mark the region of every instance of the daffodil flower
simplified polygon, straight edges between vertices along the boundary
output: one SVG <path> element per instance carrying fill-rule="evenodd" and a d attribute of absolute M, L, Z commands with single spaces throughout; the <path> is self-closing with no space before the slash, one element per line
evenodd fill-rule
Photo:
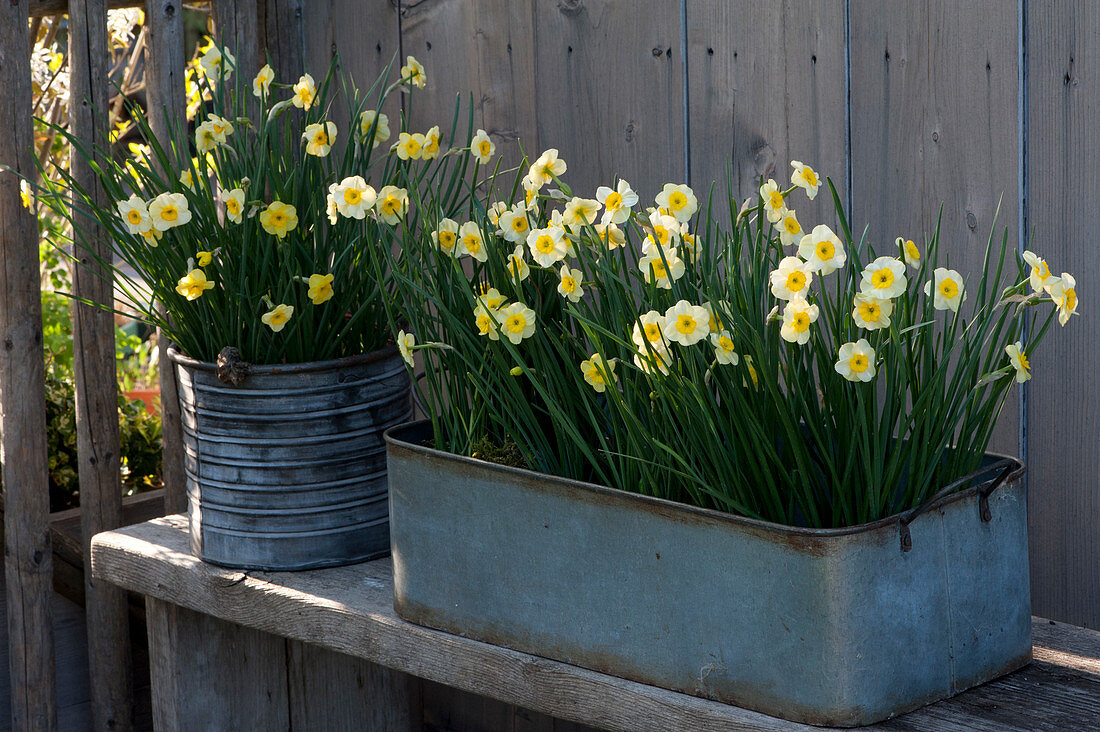
<path fill-rule="evenodd" d="M 214 81 L 225 81 L 229 79 L 235 66 L 236 60 L 227 48 L 223 51 L 217 48 L 212 39 L 208 39 L 209 43 L 199 60 L 199 64 L 207 78 Z"/>
<path fill-rule="evenodd" d="M 397 141 L 391 148 L 401 160 L 416 160 L 421 158 L 425 140 L 424 136 L 419 133 L 415 133 L 401 132 Z"/>
<path fill-rule="evenodd" d="M 1035 293 L 1040 293 L 1048 289 L 1053 277 L 1045 260 L 1040 257 L 1032 251 L 1028 250 L 1021 255 L 1025 262 L 1029 267 L 1029 281 L 1032 288 Z"/>
<path fill-rule="evenodd" d="M 637 193 L 633 191 L 629 183 L 624 180 L 619 180 L 615 189 L 605 186 L 598 187 L 596 191 L 596 200 L 604 207 L 603 224 L 622 224 L 628 220 L 633 206 L 637 204 L 639 199 Z"/>
<path fill-rule="evenodd" d="M 25 180 L 20 179 L 20 197 L 22 205 L 28 211 L 34 212 L 34 197 L 29 183 Z M 127 214 L 122 214 L 125 219 Z M 131 231 L 131 233 L 136 233 L 138 232 Z"/>
<path fill-rule="evenodd" d="M 149 204 L 148 211 L 152 223 L 152 227 L 162 232 L 174 227 L 183 225 L 191 220 L 191 213 L 188 208 L 187 198 L 181 193 L 163 193 L 155 197 Z"/>
<path fill-rule="evenodd" d="M 284 304 L 279 304 L 272 309 L 261 316 L 261 322 L 269 327 L 274 332 L 280 332 L 285 326 L 288 321 L 293 317 L 294 307 Z"/>
<path fill-rule="evenodd" d="M 309 297 L 314 305 L 320 305 L 333 297 L 334 293 L 334 289 L 332 283 L 335 275 L 331 274 L 311 274 L 307 282 L 308 286 L 307 296 Z"/>
<path fill-rule="evenodd" d="M 772 271 L 769 276 L 772 296 L 782 300 L 805 299 L 813 278 L 813 271 L 809 264 L 798 257 L 788 256 L 781 260 L 777 269 Z"/>
<path fill-rule="evenodd" d="M 678 185 L 667 182 L 660 193 L 656 196 L 655 201 L 658 207 L 665 210 L 679 222 L 683 223 L 689 221 L 698 209 L 698 201 L 691 188 L 686 185 Z"/>
<path fill-rule="evenodd" d="M 440 130 L 438 126 L 432 126 L 423 136 L 424 141 L 421 152 L 422 159 L 427 160 L 432 160 L 436 158 L 440 151 Z"/>
<path fill-rule="evenodd" d="M 811 201 L 816 197 L 821 181 L 817 173 L 810 167 L 797 160 L 791 160 L 791 166 L 795 169 L 792 173 L 791 180 L 792 185 L 802 188 L 806 191 L 807 196 Z"/>
<path fill-rule="evenodd" d="M 180 183 L 190 190 L 194 191 L 194 180 L 191 170 L 183 170 L 180 175 L 179 178 Z"/>
<path fill-rule="evenodd" d="M 1065 326 L 1073 315 L 1077 314 L 1078 300 L 1075 288 L 1076 283 L 1074 277 L 1067 273 L 1062 273 L 1061 276 L 1048 283 L 1049 293 L 1058 310 L 1058 317 L 1060 325 Z"/>
<path fill-rule="evenodd" d="M 729 332 L 723 330 L 719 332 L 712 332 L 710 336 L 710 340 L 715 349 L 715 357 L 718 364 L 727 365 L 737 365 L 741 359 L 735 350 L 735 345 Z"/>
<path fill-rule="evenodd" d="M 562 214 L 562 223 L 575 232 L 595 221 L 600 205 L 596 199 L 586 199 L 578 197 L 573 197 L 568 201 Z"/>
<path fill-rule="evenodd" d="M 183 277 L 178 282 L 176 288 L 177 293 L 184 297 L 190 302 L 201 297 L 204 292 L 214 287 L 214 283 L 208 280 L 204 272 L 200 269 L 193 268 Z"/>
<path fill-rule="evenodd" d="M 861 339 L 843 344 L 839 349 L 837 361 L 834 365 L 834 370 L 848 380 L 854 382 L 867 382 L 874 378 L 876 370 L 875 365 L 876 355 L 874 350 L 866 339 Z"/>
<path fill-rule="evenodd" d="M 524 250 L 522 244 L 517 244 L 513 252 L 507 259 L 507 269 L 517 283 L 521 282 L 528 278 L 530 270 L 528 265 L 524 257 Z"/>
<path fill-rule="evenodd" d="M 651 310 L 639 316 L 633 327 L 632 340 L 638 350 L 643 352 L 651 350 L 666 351 L 669 345 L 663 329 L 664 315 L 656 311 Z"/>
<path fill-rule="evenodd" d="M 795 299 L 788 302 L 783 311 L 782 322 L 780 334 L 785 341 L 802 345 L 808 342 L 810 335 L 810 325 L 817 320 L 819 313 L 819 306 L 810 304 L 804 299 Z"/>
<path fill-rule="evenodd" d="M 318 157 L 324 157 L 328 155 L 337 136 L 337 129 L 335 123 L 330 122 L 315 123 L 307 125 L 302 135 L 302 139 L 307 142 L 306 153 Z"/>
<path fill-rule="evenodd" d="M 789 209 L 781 218 L 778 226 L 780 233 L 780 238 L 782 246 L 793 246 L 799 244 L 804 237 L 804 232 L 796 217 L 795 211 Z"/>
<path fill-rule="evenodd" d="M 279 201 L 273 201 L 265 210 L 260 213 L 260 220 L 262 228 L 268 233 L 276 236 L 281 239 L 285 237 L 288 232 L 296 228 L 298 221 L 296 209 L 293 205 L 283 203 Z"/>
<path fill-rule="evenodd" d="M 265 64 L 260 70 L 254 78 L 252 84 L 252 91 L 253 95 L 259 98 L 265 97 L 269 92 L 270 86 L 274 78 L 274 72 L 270 65 Z"/>
<path fill-rule="evenodd" d="M 857 326 L 868 330 L 875 330 L 889 327 L 891 314 L 894 306 L 893 301 L 886 299 L 881 299 L 866 293 L 859 293 L 854 297 L 852 316 Z"/>
<path fill-rule="evenodd" d="M 444 218 L 440 220 L 438 227 L 432 233 L 433 244 L 441 251 L 452 256 L 456 253 L 456 246 L 458 239 L 459 226 L 457 222 L 448 218 Z"/>
<path fill-rule="evenodd" d="M 372 148 L 376 148 L 380 144 L 389 140 L 391 136 L 388 117 L 386 114 L 380 114 L 375 110 L 368 110 L 361 113 L 360 118 L 360 131 L 363 136 L 367 136 L 374 125 L 377 117 L 377 125 L 372 143 Z"/>
<path fill-rule="evenodd" d="M 593 353 L 590 358 L 581 362 L 580 369 L 584 379 L 597 393 L 605 392 L 609 382 L 614 383 L 618 380 L 614 372 L 615 360 L 608 361 L 600 353 Z"/>
<path fill-rule="evenodd" d="M 134 193 L 129 199 L 115 203 L 118 211 L 129 232 L 136 235 L 148 232 L 153 225 L 148 209 L 144 201 Z"/>
<path fill-rule="evenodd" d="M 400 68 L 401 79 L 405 82 L 410 83 L 418 88 L 423 89 L 426 84 L 426 74 L 424 68 L 413 56 L 409 55 L 406 60 L 406 64 Z"/>
<path fill-rule="evenodd" d="M 786 203 L 783 194 L 779 189 L 774 180 L 768 179 L 759 189 L 760 196 L 764 204 L 764 208 L 768 221 L 773 224 L 778 223 L 787 212 Z"/>
<path fill-rule="evenodd" d="M 408 208 L 408 194 L 405 189 L 390 185 L 384 187 L 378 192 L 376 200 L 376 211 L 383 221 L 391 226 L 399 223 L 406 213 Z"/>
<path fill-rule="evenodd" d="M 495 152 L 495 145 L 487 133 L 484 129 L 478 129 L 470 143 L 470 151 L 479 164 L 484 165 L 488 164 Z"/>
<path fill-rule="evenodd" d="M 213 261 L 214 253 L 210 251 L 199 251 L 196 253 L 197 263 L 199 267 L 206 267 Z"/>
<path fill-rule="evenodd" d="M 207 121 L 200 124 L 196 127 L 195 137 L 196 149 L 200 154 L 204 154 L 214 149 L 218 143 L 211 123 Z"/>
<path fill-rule="evenodd" d="M 679 242 L 681 231 L 680 225 L 675 218 L 658 210 L 652 210 L 648 216 L 649 230 L 643 248 L 643 253 L 648 253 L 653 246 L 668 248 L 677 246 Z"/>
<path fill-rule="evenodd" d="M 685 347 L 693 345 L 706 338 L 710 331 L 709 326 L 709 314 L 703 306 L 692 305 L 685 300 L 680 300 L 665 312 L 662 324 L 662 332 L 667 340 L 676 342 Z"/>
<path fill-rule="evenodd" d="M 518 204 L 499 215 L 497 223 L 502 237 L 507 241 L 513 244 L 527 240 L 531 230 L 527 215 L 526 207 L 522 204 Z"/>
<path fill-rule="evenodd" d="M 536 315 L 534 311 L 522 303 L 517 302 L 501 309 L 497 313 L 497 318 L 500 325 L 501 334 L 514 344 L 518 344 L 523 340 L 533 335 L 536 328 Z"/>
<path fill-rule="evenodd" d="M 915 269 L 919 269 L 921 262 L 921 254 L 919 249 L 913 240 L 906 240 L 899 236 L 895 242 L 907 265 Z"/>
<path fill-rule="evenodd" d="M 567 249 L 564 231 L 557 227 L 551 226 L 532 230 L 527 237 L 526 242 L 534 260 L 542 267 L 550 267 L 565 258 L 567 254 Z"/>
<path fill-rule="evenodd" d="M 503 201 L 497 201 L 489 206 L 486 213 L 488 219 L 494 226 L 498 226 L 500 216 L 510 208 L 507 203 Z"/>
<path fill-rule="evenodd" d="M 636 367 L 644 373 L 648 375 L 660 374 L 665 375 L 669 374 L 672 361 L 672 354 L 666 350 L 650 350 L 637 353 L 633 356 L 633 361 Z"/>
<path fill-rule="evenodd" d="M 374 189 L 360 176 L 352 176 L 342 180 L 332 191 L 333 199 L 339 214 L 345 217 L 361 220 L 365 217 L 367 212 L 372 209 L 376 202 L 377 195 Z"/>
<path fill-rule="evenodd" d="M 824 276 L 831 274 L 838 269 L 843 267 L 846 262 L 846 253 L 842 243 L 835 233 L 826 225 L 817 225 L 810 233 L 802 237 L 799 243 L 798 254 L 806 261 L 810 268 Z"/>
<path fill-rule="evenodd" d="M 243 213 L 245 202 L 245 191 L 241 188 L 235 188 L 228 191 L 222 191 L 221 198 L 225 206 L 227 218 L 233 223 L 241 224 L 243 220 Z"/>
<path fill-rule="evenodd" d="M 1023 349 L 1023 345 L 1021 341 L 1016 342 L 1005 346 L 1005 351 L 1010 360 L 1011 364 L 1015 370 L 1015 379 L 1017 383 L 1023 383 L 1031 379 L 1030 364 Z"/>
<path fill-rule="evenodd" d="M 583 277 L 583 272 L 578 269 L 572 269 L 567 265 L 562 265 L 560 272 L 560 281 L 557 289 L 560 294 L 572 302 L 578 302 L 583 296 L 583 288 L 580 283 Z"/>
<path fill-rule="evenodd" d="M 416 345 L 415 335 L 411 333 L 407 333 L 403 330 L 399 330 L 396 340 L 399 351 L 402 358 L 410 368 L 414 368 L 414 362 L 412 352 Z"/>
<path fill-rule="evenodd" d="M 626 245 L 625 233 L 614 223 L 608 222 L 597 224 L 594 227 L 598 239 L 609 251 Z"/>
<path fill-rule="evenodd" d="M 458 239 L 461 249 L 461 253 L 468 255 L 478 261 L 483 262 L 487 261 L 488 253 L 484 243 L 481 230 L 476 222 L 471 221 L 463 224 L 458 231 Z"/>
<path fill-rule="evenodd" d="M 926 283 L 924 290 L 925 295 L 929 295 L 934 285 L 935 290 L 933 305 L 936 310 L 950 310 L 957 312 L 960 304 L 965 299 L 964 286 L 962 276 L 956 271 L 940 267 L 935 269 L 933 281 Z"/>
<path fill-rule="evenodd" d="M 860 291 L 880 299 L 894 299 L 905 292 L 907 285 L 904 263 L 893 257 L 877 257 L 861 274 Z"/>
<path fill-rule="evenodd" d="M 532 186 L 535 190 L 539 190 L 548 182 L 552 181 L 554 177 L 560 178 L 567 170 L 567 163 L 558 157 L 558 150 L 552 148 L 543 152 L 531 167 L 528 173 Z"/>
<path fill-rule="evenodd" d="M 310 109 L 316 97 L 316 87 L 313 77 L 308 73 L 302 75 L 297 83 L 293 85 L 292 91 L 294 95 L 291 100 L 292 104 L 296 107 L 306 110 Z"/>
<path fill-rule="evenodd" d="M 643 279 L 648 283 L 653 284 L 662 289 L 671 289 L 671 283 L 682 277 L 686 269 L 683 260 L 679 258 L 677 248 L 673 247 L 666 250 L 655 248 L 639 260 L 639 265 L 643 274 Z"/>
<path fill-rule="evenodd" d="M 209 124 L 211 131 L 216 142 L 221 143 L 226 143 L 229 135 L 233 134 L 234 130 L 233 124 L 228 120 L 213 113 L 208 113 L 206 123 Z"/>

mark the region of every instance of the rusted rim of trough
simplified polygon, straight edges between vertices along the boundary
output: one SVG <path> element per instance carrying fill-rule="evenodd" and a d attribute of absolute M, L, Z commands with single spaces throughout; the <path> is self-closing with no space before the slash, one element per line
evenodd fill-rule
<path fill-rule="evenodd" d="M 1013 483 L 1026 472 L 1026 465 L 1017 458 L 989 451 L 984 455 L 998 462 L 966 476 L 958 482 L 991 473 L 1005 461 L 1012 466 L 1002 477 L 982 480 L 966 489 L 938 497 L 924 505 L 871 522 L 847 527 L 818 529 L 785 525 L 677 502 L 660 498 L 516 467 L 502 465 L 441 450 L 406 439 L 406 434 L 430 433 L 430 420 L 425 419 L 391 427 L 383 435 L 390 450 L 402 450 L 431 458 L 456 462 L 468 468 L 491 472 L 504 477 L 510 477 L 529 486 L 537 485 L 554 490 L 587 492 L 615 502 L 640 504 L 662 514 L 690 514 L 706 522 L 737 525 L 761 533 L 782 534 L 790 537 L 823 538 L 848 536 L 886 529 L 896 531 L 898 527 L 916 519 L 921 514 L 970 498 L 987 496 L 1000 485 Z"/>
<path fill-rule="evenodd" d="M 250 365 L 250 375 L 297 374 L 330 370 L 369 364 L 389 359 L 400 353 L 397 345 L 389 345 L 369 353 L 337 359 L 302 363 Z M 215 363 L 196 360 L 184 355 L 174 347 L 168 349 L 168 356 L 175 363 L 194 370 L 217 374 L 217 367 Z"/>

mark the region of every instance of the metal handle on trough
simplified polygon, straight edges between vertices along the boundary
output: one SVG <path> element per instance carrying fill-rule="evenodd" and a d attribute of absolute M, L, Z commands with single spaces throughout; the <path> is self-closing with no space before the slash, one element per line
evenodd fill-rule
<path fill-rule="evenodd" d="M 901 515 L 899 519 L 899 527 L 901 551 L 908 552 L 913 548 L 909 524 L 938 500 L 952 493 L 980 476 L 1003 467 L 997 478 L 979 491 L 979 509 L 982 522 L 988 522 L 992 519 L 987 498 L 1008 478 L 1016 464 L 1015 460 L 1005 457 L 978 469 L 958 479 L 939 491 L 919 506 Z"/>

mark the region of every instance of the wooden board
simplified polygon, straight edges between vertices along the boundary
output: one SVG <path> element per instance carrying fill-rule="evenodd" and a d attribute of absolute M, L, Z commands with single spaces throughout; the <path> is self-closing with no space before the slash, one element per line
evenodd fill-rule
<path fill-rule="evenodd" d="M 996 224 L 998 243 L 1002 228 L 1008 226 L 1010 247 L 1017 243 L 1020 189 L 1019 62 L 1018 24 L 1014 4 L 991 13 L 989 4 L 980 0 L 922 0 L 885 4 L 871 0 L 850 1 L 851 116 L 853 221 L 870 224 L 869 237 L 879 250 L 892 248 L 896 236 L 925 240 L 933 231 L 941 202 L 944 206 L 941 236 L 952 266 L 974 287 L 982 269 L 982 258 L 1000 197 L 1004 196 Z M 1019 389 L 1010 393 L 990 449 L 1019 455 Z"/>
<path fill-rule="evenodd" d="M 171 516 L 97 536 L 93 546 L 94 574 L 133 590 L 236 624 L 351 655 L 428 680 L 571 721 L 606 729 L 629 730 L 817 730 L 722 704 L 629 681 L 407 623 L 397 618 L 392 609 L 392 567 L 388 559 L 347 567 L 292 573 L 236 572 L 200 562 L 188 552 L 186 521 L 183 516 Z M 1086 729 L 1100 726 L 1100 676 L 1093 672 L 1100 658 L 1100 633 L 1081 630 L 1058 632 L 1058 627 L 1039 627 L 1048 621 L 1035 620 L 1041 660 L 1016 673 L 930 707 L 910 713 L 883 729 L 931 729 L 929 719 L 943 719 L 938 729 L 1045 730 L 1047 718 L 1068 722 L 1061 729 Z M 1011 716 L 990 711 L 1011 708 Z"/>
<path fill-rule="evenodd" d="M 1028 213 L 1033 248 L 1047 259 L 1053 273 L 1074 273 L 1083 293 L 1079 313 L 1062 329 L 1055 323 L 1032 362 L 1034 376 L 1028 392 L 1028 446 L 1033 604 L 1037 612 L 1100 630 L 1100 445 L 1093 421 L 1100 394 L 1094 355 L 1100 339 L 1100 308 L 1096 295 L 1100 272 L 1093 244 L 1100 217 L 1094 202 L 1100 191 L 1100 178 L 1094 166 L 1100 150 L 1095 124 L 1100 111 L 1100 60 L 1095 53 L 1100 10 L 1093 2 L 1028 3 Z"/>
<path fill-rule="evenodd" d="M 761 177 L 774 179 L 783 187 L 790 186 L 791 159 L 801 160 L 832 180 L 843 200 L 847 193 L 847 103 L 845 41 L 845 4 L 839 0 L 785 1 L 762 4 L 744 0 L 688 0 L 686 7 L 688 51 L 688 106 L 691 183 L 701 198 L 715 181 L 715 207 L 730 195 L 726 172 L 732 173 L 733 193 L 739 203 L 756 191 Z M 812 203 L 799 193 L 791 199 L 805 231 L 822 222 L 836 227 L 833 203 L 824 189 Z"/>

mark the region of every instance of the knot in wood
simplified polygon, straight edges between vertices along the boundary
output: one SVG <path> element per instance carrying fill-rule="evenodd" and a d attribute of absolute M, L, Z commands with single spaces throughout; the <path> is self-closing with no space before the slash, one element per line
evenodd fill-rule
<path fill-rule="evenodd" d="M 235 386 L 239 385 L 245 381 L 251 373 L 252 366 L 241 359 L 239 348 L 228 346 L 220 351 L 217 358 L 216 373 L 219 380 L 228 385 Z"/>

